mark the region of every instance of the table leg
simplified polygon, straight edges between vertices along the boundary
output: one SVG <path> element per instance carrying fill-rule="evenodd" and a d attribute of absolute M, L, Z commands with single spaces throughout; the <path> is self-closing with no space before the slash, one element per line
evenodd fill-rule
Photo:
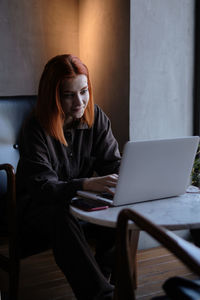
<path fill-rule="evenodd" d="M 138 230 L 130 230 L 129 237 L 130 247 L 130 260 L 132 272 L 133 281 L 134 289 L 138 288 L 137 287 L 137 253 L 138 244 L 140 231 Z"/>

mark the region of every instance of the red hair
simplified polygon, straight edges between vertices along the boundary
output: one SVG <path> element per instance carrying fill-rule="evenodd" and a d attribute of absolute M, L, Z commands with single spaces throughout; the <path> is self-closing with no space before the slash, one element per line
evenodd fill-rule
<path fill-rule="evenodd" d="M 60 95 L 60 89 L 61 81 L 65 78 L 73 78 L 77 76 L 82 74 L 87 76 L 89 94 L 90 96 L 89 101 L 85 110 L 83 117 L 81 118 L 81 122 L 86 122 L 90 128 L 93 124 L 94 118 L 94 107 L 91 84 L 89 76 L 88 68 L 81 61 L 78 57 L 73 56 L 69 54 L 59 55 L 51 59 L 46 65 L 43 72 L 40 80 L 38 94 L 38 98 L 36 106 L 36 116 L 42 127 L 45 129 L 47 133 L 55 138 L 65 145 L 68 145 L 64 136 L 63 127 L 65 115 L 62 108 L 61 104 Z"/>

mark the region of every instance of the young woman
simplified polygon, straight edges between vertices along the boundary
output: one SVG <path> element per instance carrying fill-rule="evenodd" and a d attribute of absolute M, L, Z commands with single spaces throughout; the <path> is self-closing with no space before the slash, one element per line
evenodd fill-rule
<path fill-rule="evenodd" d="M 113 287 L 108 281 L 113 267 L 115 235 L 113 230 L 95 226 L 96 241 L 96 251 L 94 255 L 88 244 L 86 238 L 90 230 L 89 226 L 82 225 L 69 211 L 70 199 L 75 196 L 77 190 L 90 190 L 111 192 L 110 188 L 116 186 L 120 161 L 120 156 L 117 143 L 112 133 L 109 119 L 99 107 L 93 103 L 91 84 L 87 67 L 77 57 L 70 55 L 60 55 L 51 59 L 45 67 L 40 81 L 36 108 L 24 125 L 21 134 L 19 146 L 20 152 L 20 158 L 17 170 L 17 191 L 20 228 L 31 234 L 35 234 L 41 237 L 51 245 L 57 264 L 65 275 L 77 298 L 85 300 L 94 299 L 112 299 L 113 293 Z M 93 177 L 95 171 L 98 175 Z"/>

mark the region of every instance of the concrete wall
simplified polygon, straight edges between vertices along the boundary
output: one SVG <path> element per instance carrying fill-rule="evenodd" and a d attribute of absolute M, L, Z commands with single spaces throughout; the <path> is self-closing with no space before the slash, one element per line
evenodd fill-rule
<path fill-rule="evenodd" d="M 101 106 L 111 119 L 113 131 L 122 149 L 124 144 L 129 139 L 129 57 L 130 35 L 130 4 L 129 0 L 79 0 L 79 45 L 80 57 L 88 66 L 90 71 L 94 90 L 94 100 Z"/>
<path fill-rule="evenodd" d="M 131 0 L 131 29 L 130 46 L 131 50 L 130 61 L 130 139 L 170 137 L 189 135 L 192 134 L 192 116 L 193 94 L 193 64 L 194 30 L 194 0 Z"/>
<path fill-rule="evenodd" d="M 78 0 L 18 0 L 0 0 L 0 39 L 1 43 L 0 52 L 0 95 L 28 95 L 37 94 L 38 82 L 45 63 L 52 57 L 58 54 L 66 53 L 70 52 L 78 55 Z"/>
<path fill-rule="evenodd" d="M 131 29 L 130 40 L 130 125 L 130 140 L 145 139 L 185 136 L 192 134 L 193 102 L 193 62 L 194 40 L 194 0 L 131 0 L 131 21 L 130 25 Z M 139 241 L 139 249 L 143 249 L 159 245 L 145 233 L 141 233 Z M 178 231 L 177 234 L 188 239 L 188 231 Z"/>

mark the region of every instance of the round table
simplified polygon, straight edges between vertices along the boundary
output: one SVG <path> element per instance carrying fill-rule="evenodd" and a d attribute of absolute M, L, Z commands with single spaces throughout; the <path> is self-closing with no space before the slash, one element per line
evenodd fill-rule
<path fill-rule="evenodd" d="M 149 219 L 157 224 L 165 227 L 171 230 L 176 230 L 196 228 L 200 228 L 200 194 L 190 193 L 186 193 L 186 194 L 176 197 L 167 198 L 139 203 L 128 205 L 121 206 L 117 207 L 111 207 L 107 209 L 97 211 L 89 212 L 84 211 L 79 209 L 72 206 L 70 207 L 71 213 L 80 219 L 86 221 L 96 224 L 111 227 L 116 227 L 118 214 L 122 209 L 127 208 L 132 209 L 140 213 Z M 136 225 L 135 227 L 134 224 L 130 226 L 136 229 Z"/>

